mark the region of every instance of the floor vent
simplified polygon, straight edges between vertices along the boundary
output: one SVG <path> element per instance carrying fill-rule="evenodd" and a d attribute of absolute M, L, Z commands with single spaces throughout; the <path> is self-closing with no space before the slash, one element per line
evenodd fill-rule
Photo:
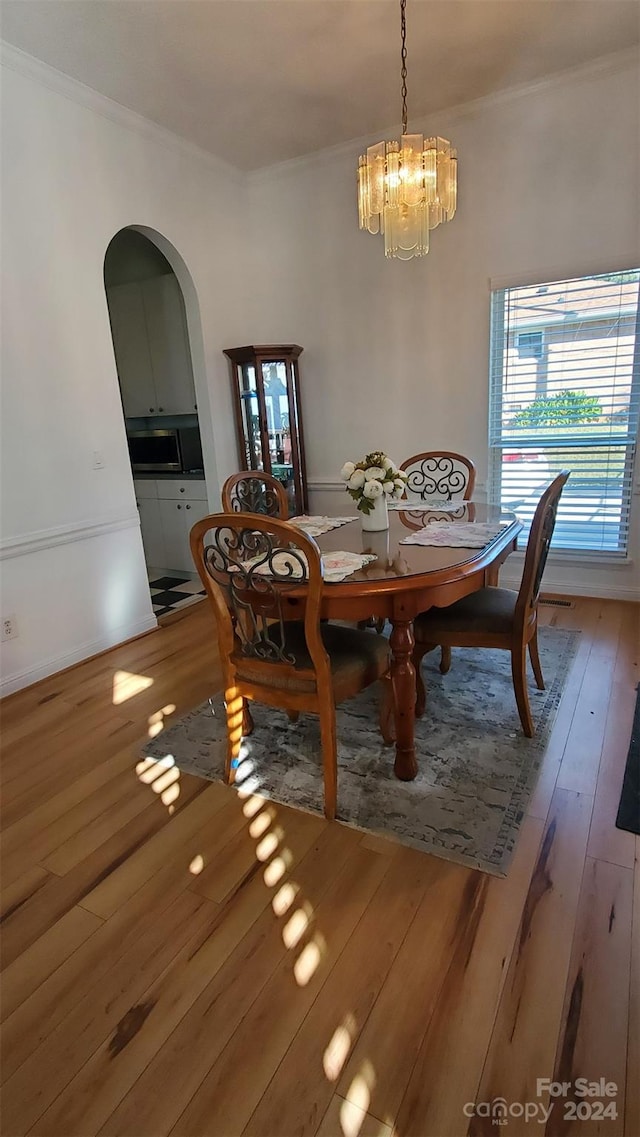
<path fill-rule="evenodd" d="M 539 605 L 558 607 L 571 609 L 575 607 L 575 601 L 556 598 L 539 598 Z"/>

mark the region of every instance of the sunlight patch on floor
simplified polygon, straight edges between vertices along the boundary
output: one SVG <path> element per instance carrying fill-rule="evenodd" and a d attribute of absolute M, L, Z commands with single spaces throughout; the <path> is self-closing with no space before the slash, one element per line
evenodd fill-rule
<path fill-rule="evenodd" d="M 119 705 L 152 686 L 154 681 L 152 678 L 122 670 L 116 670 L 113 677 L 112 698 L 112 705 Z"/>
<path fill-rule="evenodd" d="M 174 804 L 180 794 L 180 771 L 176 764 L 174 755 L 166 755 L 161 758 L 146 757 L 135 765 L 135 773 L 142 784 L 149 786 L 167 808 L 169 813 L 173 813 L 175 808 Z"/>
<path fill-rule="evenodd" d="M 290 916 L 282 930 L 282 937 L 285 947 L 290 950 L 298 944 L 302 936 L 309 926 L 313 913 L 312 907 L 308 901 L 304 901 L 302 905 Z"/>
<path fill-rule="evenodd" d="M 273 855 L 280 844 L 284 832 L 278 827 L 269 831 L 258 843 L 255 850 L 257 859 L 262 862 L 267 861 Z"/>
<path fill-rule="evenodd" d="M 348 1014 L 340 1025 L 336 1029 L 324 1052 L 323 1059 L 323 1067 L 325 1075 L 329 1081 L 335 1082 L 340 1075 L 351 1048 L 356 1024 L 353 1014 Z"/>
<path fill-rule="evenodd" d="M 270 826 L 276 812 L 271 809 L 267 808 L 258 814 L 254 819 L 249 826 L 249 835 L 256 840 L 264 834 Z"/>
<path fill-rule="evenodd" d="M 368 1110 L 371 1099 L 371 1093 L 375 1085 L 375 1073 L 372 1064 L 366 1059 L 362 1064 L 360 1070 L 353 1079 L 346 1095 L 350 1103 L 364 1112 Z"/>
<path fill-rule="evenodd" d="M 176 704 L 168 704 L 148 717 L 148 737 L 152 738 L 157 736 L 164 728 L 164 721 L 166 717 L 174 713 L 176 709 Z"/>
<path fill-rule="evenodd" d="M 274 887 L 283 877 L 291 863 L 291 856 L 287 850 L 281 850 L 278 856 L 273 859 L 266 867 L 263 875 L 263 879 L 267 887 Z"/>
<path fill-rule="evenodd" d="M 326 951 L 326 943 L 321 934 L 315 932 L 312 939 L 306 944 L 296 961 L 293 968 L 294 976 L 298 986 L 303 987 L 308 984 L 317 970 Z"/>
<path fill-rule="evenodd" d="M 276 916 L 284 916 L 291 906 L 299 890 L 298 886 L 295 882 L 287 881 L 280 888 L 274 896 L 272 900 L 272 908 Z"/>
<path fill-rule="evenodd" d="M 350 1101 L 345 1100 L 340 1104 L 339 1117 L 342 1137 L 358 1137 L 364 1123 L 367 1118 L 367 1113 L 359 1106 Z M 377 1137 L 396 1137 L 395 1131 L 390 1124 L 378 1121 Z M 373 1137 L 373 1129 L 369 1130 Z M 371 1114 L 368 1119 L 371 1120 Z"/>

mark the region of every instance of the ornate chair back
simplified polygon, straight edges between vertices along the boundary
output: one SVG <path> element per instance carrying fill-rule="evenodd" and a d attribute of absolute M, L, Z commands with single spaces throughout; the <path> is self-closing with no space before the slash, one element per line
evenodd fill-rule
<path fill-rule="evenodd" d="M 471 460 L 455 452 L 439 451 L 432 451 L 415 455 L 407 459 L 399 467 L 408 473 L 407 492 L 423 499 L 436 498 L 450 500 L 455 497 L 461 497 L 468 501 L 472 497 L 476 473 L 475 466 Z"/>
<path fill-rule="evenodd" d="M 192 556 L 216 615 L 221 660 L 228 681 L 234 673 L 250 673 L 253 682 L 273 687 L 294 677 L 330 683 L 329 661 L 320 632 L 320 605 L 323 583 L 323 572 L 319 550 L 314 540 L 289 523 L 263 516 L 238 513 L 224 513 L 204 518 L 193 527 L 190 537 Z M 288 600 L 302 585 L 304 589 L 304 606 L 297 604 L 287 611 Z M 292 625 L 297 625 L 298 635 L 291 635 Z"/>
<path fill-rule="evenodd" d="M 532 522 L 526 550 L 522 579 L 515 611 L 516 622 L 525 623 L 537 606 L 542 578 L 554 530 L 559 500 L 566 482 L 570 475 L 570 471 L 561 471 L 543 493 L 536 508 Z"/>
<path fill-rule="evenodd" d="M 222 489 L 222 507 L 225 513 L 246 512 L 274 517 L 285 520 L 289 517 L 286 491 L 280 482 L 270 474 L 262 471 L 241 471 L 228 477 Z"/>

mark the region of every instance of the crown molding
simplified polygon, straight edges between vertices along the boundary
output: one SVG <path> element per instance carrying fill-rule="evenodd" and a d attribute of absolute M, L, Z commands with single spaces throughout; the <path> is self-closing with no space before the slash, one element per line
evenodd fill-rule
<path fill-rule="evenodd" d="M 516 102 L 532 95 L 562 86 L 569 82 L 579 82 L 631 69 L 640 70 L 640 48 L 634 46 L 596 59 L 536 80 L 503 89 L 481 97 L 412 119 L 412 130 L 428 135 L 437 133 L 433 124 L 442 119 L 453 122 L 472 117 L 488 109 Z M 246 174 L 249 185 L 287 174 L 299 168 L 329 161 L 361 152 L 384 137 L 398 137 L 402 127 L 398 122 L 383 129 L 303 155 L 251 171 Z"/>
<path fill-rule="evenodd" d="M 207 167 L 212 171 L 238 184 L 244 184 L 246 175 L 239 169 L 193 143 L 58 70 L 5 41 L 0 40 L 0 65 L 17 73 L 45 87 L 51 91 L 148 140 L 191 159 Z"/>
<path fill-rule="evenodd" d="M 147 139 L 192 159 L 236 184 L 252 184 L 287 174 L 299 168 L 329 161 L 363 150 L 382 137 L 397 135 L 400 129 L 399 123 L 341 143 L 250 171 L 244 171 L 91 88 L 5 41 L 0 40 L 0 64 L 44 86 L 50 90 Z M 639 69 L 640 50 L 634 46 L 530 82 L 511 87 L 419 117 L 412 122 L 413 129 L 428 134 L 433 132 L 432 124 L 443 118 L 452 121 L 470 117 L 492 107 L 505 105 L 572 81 L 578 82 L 632 68 Z"/>

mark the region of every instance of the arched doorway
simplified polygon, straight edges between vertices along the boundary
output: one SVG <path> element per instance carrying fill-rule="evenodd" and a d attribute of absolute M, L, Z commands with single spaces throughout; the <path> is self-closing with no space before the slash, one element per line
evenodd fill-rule
<path fill-rule="evenodd" d="M 169 243 L 153 231 L 129 226 L 113 236 L 104 258 L 104 282 L 133 480 L 153 610 L 159 620 L 181 612 L 204 595 L 189 552 L 189 531 L 195 521 L 209 513 L 205 464 L 191 333 L 195 318 L 201 341 L 195 290 L 183 261 Z M 187 299 L 172 260 L 176 263 L 184 279 L 191 285 L 191 318 L 189 322 Z"/>

